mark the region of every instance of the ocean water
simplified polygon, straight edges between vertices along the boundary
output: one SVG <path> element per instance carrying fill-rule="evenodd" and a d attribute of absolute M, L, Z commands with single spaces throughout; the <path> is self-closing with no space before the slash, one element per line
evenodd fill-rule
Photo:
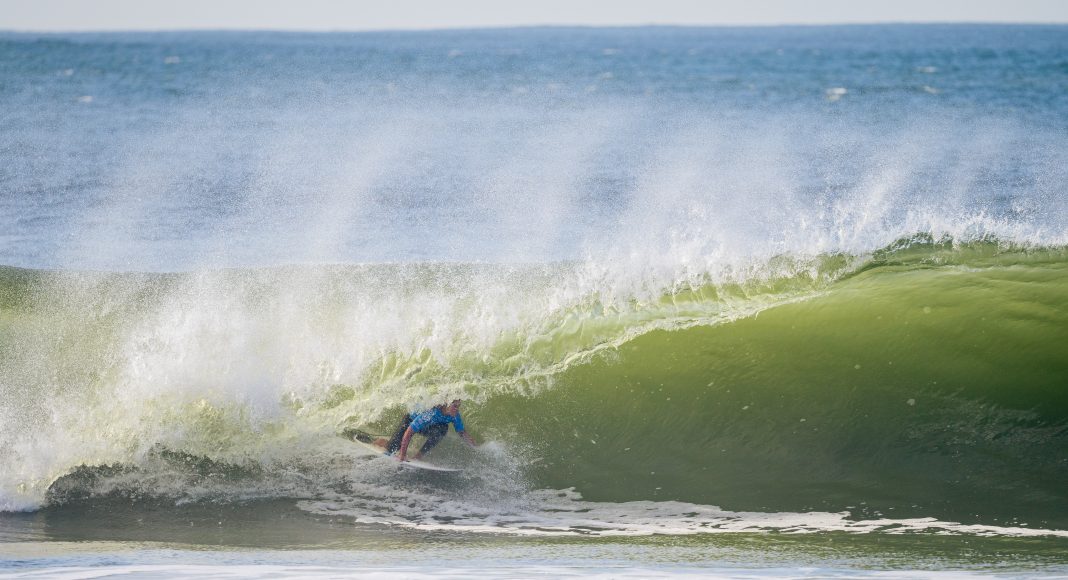
<path fill-rule="evenodd" d="M 532 576 L 915 577 L 1062 576 L 1068 565 L 1068 26 L 897 25 L 759 28 L 530 29 L 334 34 L 219 32 L 0 35 L 0 577 L 80 576 Z M 450 435 L 429 458 L 460 473 L 419 473 L 364 454 L 338 434 L 349 427 L 388 434 L 404 411 L 463 396 L 465 422 L 482 447 L 468 450 Z"/>

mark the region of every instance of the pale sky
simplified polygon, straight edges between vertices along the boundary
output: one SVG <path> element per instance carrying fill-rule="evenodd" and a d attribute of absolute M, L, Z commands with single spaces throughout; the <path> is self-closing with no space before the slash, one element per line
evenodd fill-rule
<path fill-rule="evenodd" d="M 591 25 L 600 26 L 656 24 L 712 25 L 824 24 L 882 22 L 995 22 L 1068 23 L 1068 0 L 654 0 L 645 2 L 600 0 L 541 0 L 520 2 L 504 0 L 379 0 L 369 1 L 301 0 L 0 0 L 0 30 L 66 31 L 115 30 L 208 29 L 349 30 L 420 29 L 552 25 Z"/>

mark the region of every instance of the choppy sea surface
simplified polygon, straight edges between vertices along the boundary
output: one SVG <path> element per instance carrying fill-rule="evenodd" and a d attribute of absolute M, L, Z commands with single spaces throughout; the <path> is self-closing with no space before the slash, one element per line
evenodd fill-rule
<path fill-rule="evenodd" d="M 567 28 L 332 34 L 221 32 L 54 34 L 0 33 L 0 576 L 451 576 L 1006 577 L 1068 575 L 1068 26 L 890 25 L 752 28 Z M 462 396 L 464 422 L 482 447 L 468 450 L 451 434 L 428 458 L 459 473 L 419 472 L 365 453 L 338 434 L 353 428 L 388 435 L 404 412 Z"/>

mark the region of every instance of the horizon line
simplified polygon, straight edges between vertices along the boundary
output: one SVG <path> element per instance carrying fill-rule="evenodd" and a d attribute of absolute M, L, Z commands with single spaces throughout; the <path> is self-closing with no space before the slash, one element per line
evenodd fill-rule
<path fill-rule="evenodd" d="M 0 28 L 0 33 L 11 34 L 74 34 L 175 33 L 219 32 L 320 34 L 343 33 L 374 33 L 395 32 L 408 33 L 431 32 L 496 31 L 546 29 L 598 29 L 683 28 L 687 29 L 806 28 L 888 26 L 1019 26 L 1052 27 L 1068 25 L 1068 21 L 1042 22 L 1023 20 L 967 20 L 963 21 L 945 20 L 916 21 L 900 20 L 878 21 L 807 22 L 801 23 L 702 23 L 698 24 L 676 23 L 592 24 L 573 23 L 565 24 L 510 24 L 479 26 L 409 27 L 358 28 L 277 28 L 273 27 L 247 28 L 229 26 L 185 27 L 99 28 Z"/>

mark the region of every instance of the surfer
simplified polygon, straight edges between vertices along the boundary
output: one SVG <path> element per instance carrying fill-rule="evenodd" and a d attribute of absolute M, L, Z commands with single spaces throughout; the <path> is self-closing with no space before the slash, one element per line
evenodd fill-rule
<path fill-rule="evenodd" d="M 392 454 L 402 461 L 407 461 L 407 451 L 413 435 L 417 433 L 425 436 L 426 440 L 421 449 L 413 455 L 413 459 L 420 459 L 442 440 L 447 433 L 449 424 L 453 425 L 458 435 L 471 447 L 478 446 L 466 431 L 459 410 L 461 400 L 457 399 L 446 405 L 438 405 L 429 410 L 423 412 L 406 414 L 394 435 L 387 443 L 380 439 L 379 444 L 385 447 L 387 453 Z"/>

